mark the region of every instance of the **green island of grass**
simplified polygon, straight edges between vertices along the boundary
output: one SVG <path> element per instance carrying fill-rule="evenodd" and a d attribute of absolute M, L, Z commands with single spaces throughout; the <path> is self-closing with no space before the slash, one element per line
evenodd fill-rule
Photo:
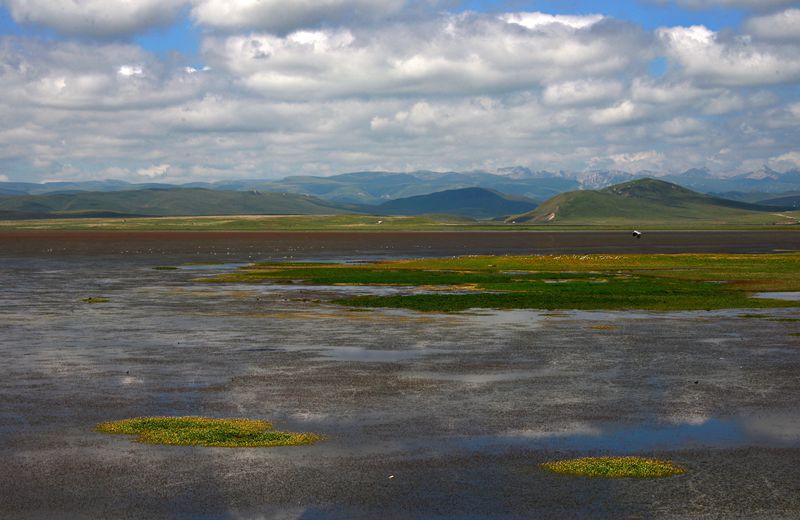
<path fill-rule="evenodd" d="M 547 462 L 540 465 L 543 469 L 556 473 L 565 475 L 601 478 L 660 478 L 685 474 L 686 470 L 669 461 L 637 457 L 588 457 L 575 459 Z"/>
<path fill-rule="evenodd" d="M 179 268 L 175 266 L 156 266 L 152 268 L 154 269 L 153 270 L 165 271 L 178 270 Z"/>
<path fill-rule="evenodd" d="M 118 421 L 100 423 L 95 429 L 100 432 L 114 434 L 137 435 L 136 442 L 178 446 L 192 446 L 238 448 L 272 447 L 309 445 L 322 440 L 322 436 L 311 433 L 273 432 L 271 423 L 267 421 L 243 419 L 218 419 L 199 417 L 142 417 Z"/>
<path fill-rule="evenodd" d="M 90 298 L 85 298 L 81 300 L 82 302 L 92 304 L 109 303 L 111 299 L 99 297 L 88 297 Z"/>
<path fill-rule="evenodd" d="M 800 291 L 800 253 L 776 254 L 580 255 L 538 256 L 478 256 L 381 262 L 367 265 L 282 263 L 258 264 L 202 281 L 224 283 L 300 282 L 320 286 L 340 285 L 395 286 L 408 287 L 408 293 L 385 296 L 359 296 L 337 299 L 336 303 L 358 308 L 401 308 L 422 311 L 450 312 L 479 308 L 507 309 L 658 310 L 662 311 L 799 307 L 800 302 L 773 299 L 753 298 L 754 293 Z"/>

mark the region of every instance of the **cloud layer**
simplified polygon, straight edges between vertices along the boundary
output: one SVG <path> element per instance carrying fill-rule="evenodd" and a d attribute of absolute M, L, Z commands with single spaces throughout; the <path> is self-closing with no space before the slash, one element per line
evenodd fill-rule
<path fill-rule="evenodd" d="M 677 170 L 701 165 L 722 172 L 772 165 L 793 167 L 800 155 L 800 104 L 796 87 L 800 77 L 800 44 L 792 31 L 798 11 L 775 1 L 770 12 L 754 11 L 741 30 L 716 31 L 701 25 L 661 27 L 652 32 L 601 13 L 578 16 L 531 12 L 487 13 L 435 11 L 421 18 L 411 11 L 439 3 L 349 0 L 281 2 L 269 0 L 149 2 L 5 0 L 13 18 L 84 38 L 51 42 L 11 35 L 0 40 L 0 174 L 19 181 L 70 178 L 158 179 L 171 181 L 333 173 L 363 169 L 492 169 L 512 165 L 554 169 L 599 168 Z M 202 25 L 201 66 L 150 53 L 122 38 L 171 21 L 183 13 Z M 662 60 L 666 70 L 653 70 L 654 60 Z M 755 2 L 727 2 L 753 8 Z"/>
<path fill-rule="evenodd" d="M 185 5 L 185 0 L 3 0 L 11 15 L 17 23 L 38 25 L 51 28 L 62 34 L 107 38 L 128 36 L 170 23 L 174 20 L 181 6 Z"/>

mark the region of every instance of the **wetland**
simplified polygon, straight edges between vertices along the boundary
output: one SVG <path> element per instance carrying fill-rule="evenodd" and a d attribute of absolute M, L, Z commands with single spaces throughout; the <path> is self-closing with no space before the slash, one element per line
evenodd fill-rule
<path fill-rule="evenodd" d="M 655 233 L 633 242 L 626 233 L 536 234 L 496 233 L 231 235 L 43 234 L 0 235 L 0 459 L 0 518 L 180 518 L 797 518 L 800 514 L 800 335 L 796 300 L 773 293 L 797 293 L 799 235 L 789 232 L 775 234 Z M 165 446 L 96 431 L 97 424 L 142 417 L 248 418 L 266 432 L 314 432 L 325 440 L 299 446 L 247 447 Z M 385 304 L 387 298 L 470 298 L 476 289 L 495 295 L 520 282 L 531 294 L 579 294 L 578 302 L 623 286 L 631 277 L 665 292 L 658 297 L 682 303 L 664 306 L 594 304 L 528 305 L 435 306 L 420 312 L 410 305 Z M 663 478 L 588 478 L 545 471 L 543 463 L 589 459 L 604 461 L 668 461 L 681 470 Z M 694 298 L 726 305 L 685 305 Z M 705 253 L 700 256 L 664 256 L 656 253 Z M 95 306 L 83 301 L 102 297 L 106 302 Z"/>

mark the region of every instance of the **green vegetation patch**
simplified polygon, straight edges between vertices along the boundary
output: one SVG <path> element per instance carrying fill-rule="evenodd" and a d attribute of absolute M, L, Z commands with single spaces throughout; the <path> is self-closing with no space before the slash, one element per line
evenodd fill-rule
<path fill-rule="evenodd" d="M 752 298 L 751 293 L 761 291 L 800 291 L 800 253 L 764 255 L 580 255 L 496 257 L 483 256 L 384 262 L 366 265 L 336 264 L 260 264 L 203 281 L 240 283 L 281 282 L 299 282 L 315 285 L 385 285 L 411 287 L 407 293 L 387 296 L 364 296 L 339 299 L 337 303 L 359 308 L 404 308 L 413 310 L 449 312 L 478 308 L 511 309 L 583 309 L 704 310 L 738 308 L 775 308 L 800 306 L 799 302 Z M 706 283 L 724 281 L 728 283 Z"/>
<path fill-rule="evenodd" d="M 173 266 L 157 266 L 152 268 L 155 270 L 164 271 L 166 271 L 178 270 L 180 268 Z"/>
<path fill-rule="evenodd" d="M 111 299 L 100 297 L 88 297 L 90 298 L 85 298 L 81 300 L 81 301 L 85 303 L 94 304 L 109 303 Z"/>
<path fill-rule="evenodd" d="M 243 419 L 219 419 L 199 417 L 142 417 L 119 421 L 100 423 L 95 429 L 100 432 L 114 434 L 137 435 L 136 442 L 151 444 L 237 448 L 292 446 L 308 445 L 322 440 L 322 436 L 311 433 L 273 432 L 271 423 L 267 421 Z"/>
<path fill-rule="evenodd" d="M 547 462 L 540 465 L 544 469 L 555 473 L 576 476 L 607 478 L 660 478 L 679 475 L 686 473 L 685 469 L 669 461 L 637 457 L 587 457 L 575 459 Z"/>

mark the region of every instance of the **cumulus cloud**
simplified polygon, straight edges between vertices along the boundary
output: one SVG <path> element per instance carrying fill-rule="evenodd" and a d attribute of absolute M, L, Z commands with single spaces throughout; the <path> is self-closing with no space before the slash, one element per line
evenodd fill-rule
<path fill-rule="evenodd" d="M 138 176 L 143 177 L 150 179 L 154 179 L 158 178 L 165 177 L 170 169 L 170 164 L 160 164 L 140 169 L 136 172 Z"/>
<path fill-rule="evenodd" d="M 747 21 L 745 28 L 749 33 L 764 39 L 791 40 L 800 40 L 800 9 L 794 8 L 767 15 L 753 17 Z"/>
<path fill-rule="evenodd" d="M 106 38 L 126 37 L 156 27 L 165 25 L 174 21 L 185 0 L 3 0 L 16 23 L 37 25 L 49 27 L 62 34 Z"/>
<path fill-rule="evenodd" d="M 644 37 L 637 29 L 593 32 L 591 26 L 582 28 L 560 23 L 533 24 L 531 28 L 493 17 L 469 14 L 465 15 L 447 15 L 425 23 L 393 25 L 376 30 L 331 29 L 295 32 L 283 37 L 264 33 L 208 39 L 204 47 L 204 54 L 210 63 L 239 77 L 243 86 L 266 96 L 282 98 L 326 98 L 362 95 L 383 96 L 410 95 L 455 95 L 526 90 L 546 82 L 551 83 L 582 77 L 618 73 L 630 67 L 644 67 L 646 55 L 640 49 Z"/>
<path fill-rule="evenodd" d="M 0 66 L 4 96 L 10 102 L 79 110 L 100 108 L 109 109 L 120 109 L 162 106 L 195 96 L 204 85 L 204 77 L 166 68 L 163 63 L 137 46 L 112 44 L 100 46 L 72 43 L 62 43 L 56 46 L 30 40 L 13 41 L 0 39 Z"/>
<path fill-rule="evenodd" d="M 571 15 L 555 15 L 538 12 L 522 12 L 518 13 L 510 13 L 499 16 L 500 19 L 506 22 L 520 25 L 529 29 L 535 29 L 550 25 L 556 24 L 566 26 L 575 29 L 580 29 L 589 27 L 603 20 L 605 17 L 601 15 L 585 15 L 581 16 Z"/>
<path fill-rule="evenodd" d="M 616 125 L 630 123 L 644 116 L 644 111 L 642 107 L 630 100 L 625 100 L 615 105 L 594 111 L 590 116 L 591 121 L 599 125 Z"/>
<path fill-rule="evenodd" d="M 341 1 L 337 13 L 351 13 L 357 20 L 305 18 L 285 30 L 263 26 L 242 33 L 223 26 L 202 34 L 202 61 L 191 63 L 152 54 L 135 45 L 89 39 L 40 41 L 11 35 L 0 39 L 0 172 L 15 180 L 118 178 L 140 181 L 275 177 L 297 173 L 326 174 L 367 169 L 491 169 L 515 164 L 541 169 L 615 168 L 630 171 L 713 166 L 715 170 L 732 170 L 752 163 L 790 165 L 800 141 L 800 107 L 795 89 L 787 89 L 800 53 L 795 42 L 707 29 L 672 27 L 653 32 L 600 15 L 566 16 L 537 13 L 442 13 L 410 20 L 402 13 L 388 21 L 378 21 L 379 11 L 354 12 L 356 3 Z M 664 56 L 669 64 L 664 75 L 650 75 L 647 64 L 656 56 Z M 781 65 L 778 82 L 771 73 L 776 63 Z M 250 4 L 230 3 L 232 9 Z"/>
<path fill-rule="evenodd" d="M 622 84 L 618 81 L 588 79 L 590 80 L 579 80 L 547 85 L 543 93 L 543 99 L 545 103 L 552 105 L 561 105 L 565 106 L 569 105 L 590 104 L 605 100 L 618 99 L 624 89 Z"/>
<path fill-rule="evenodd" d="M 9 177 L 5 175 L 0 175 L 0 182 L 7 182 L 9 181 Z"/>
<path fill-rule="evenodd" d="M 667 55 L 683 68 L 686 75 L 701 79 L 711 84 L 734 86 L 766 85 L 792 82 L 800 79 L 800 55 L 795 47 L 782 47 L 757 43 L 744 36 L 726 40 L 705 26 L 660 28 L 657 33 Z"/>
<path fill-rule="evenodd" d="M 654 150 L 647 150 L 638 152 L 615 154 L 608 157 L 611 161 L 614 169 L 633 172 L 644 170 L 657 170 L 663 167 L 665 156 L 661 153 Z"/>
<path fill-rule="evenodd" d="M 800 151 L 793 151 L 771 158 L 768 162 L 768 166 L 779 171 L 783 171 L 793 169 L 800 169 Z"/>
<path fill-rule="evenodd" d="M 406 0 L 293 0 L 289 1 L 283 0 L 196 0 L 192 10 L 192 15 L 197 22 L 209 27 L 227 30 L 254 29 L 280 34 L 285 34 L 297 30 L 315 27 L 324 23 L 333 23 L 358 19 L 371 19 L 388 16 L 397 12 L 405 5 Z"/>

